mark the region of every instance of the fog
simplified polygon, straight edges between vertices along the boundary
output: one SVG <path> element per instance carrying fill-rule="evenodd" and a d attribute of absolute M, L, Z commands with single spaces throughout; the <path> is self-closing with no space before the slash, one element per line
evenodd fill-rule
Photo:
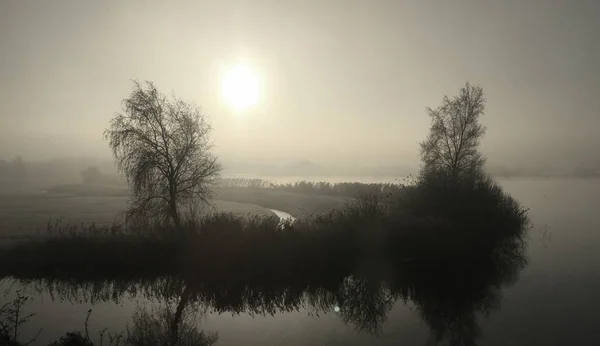
<path fill-rule="evenodd" d="M 443 2 L 403 1 L 304 1 L 295 3 L 276 1 L 127 1 L 2 1 L 0 7 L 0 159 L 10 160 L 18 155 L 29 161 L 41 161 L 56 157 L 92 157 L 109 162 L 111 153 L 102 133 L 132 88 L 131 79 L 154 81 L 159 89 L 200 105 L 212 121 L 214 149 L 231 173 L 271 172 L 322 175 L 360 174 L 401 175 L 418 169 L 418 142 L 427 135 L 430 124 L 424 108 L 439 106 L 443 95 L 454 95 L 466 80 L 483 86 L 489 103 L 482 121 L 489 129 L 480 149 L 488 158 L 489 168 L 501 174 L 561 174 L 567 170 L 592 173 L 600 167 L 598 156 L 600 119 L 600 75 L 596 69 L 600 56 L 599 25 L 600 4 L 596 1 L 506 1 L 496 2 L 466 1 Z M 218 67 L 242 59 L 248 62 L 263 79 L 259 103 L 254 109 L 236 113 L 220 99 Z"/>
<path fill-rule="evenodd" d="M 0 0 L 0 292 L 0 345 L 82 345 L 101 344 L 156 345 L 383 344 L 464 345 L 599 345 L 600 295 L 600 240 L 598 210 L 600 203 L 600 72 L 600 1 L 370 0 L 244 1 Z"/>

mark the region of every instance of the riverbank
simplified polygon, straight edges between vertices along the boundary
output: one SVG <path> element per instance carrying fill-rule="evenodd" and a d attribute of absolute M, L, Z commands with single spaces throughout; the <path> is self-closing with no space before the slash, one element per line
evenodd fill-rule
<path fill-rule="evenodd" d="M 132 272 L 138 272 L 150 275 L 178 275 L 190 272 L 210 280 L 223 280 L 233 276 L 242 280 L 257 276 L 279 276 L 318 270 L 330 274 L 347 273 L 372 261 L 384 262 L 391 266 L 401 265 L 407 262 L 444 262 L 483 253 L 496 251 L 523 239 L 528 224 L 525 211 L 496 185 L 474 186 L 451 194 L 427 186 L 407 188 L 402 194 L 384 200 L 377 196 L 366 197 L 348 201 L 344 208 L 325 214 L 299 219 L 282 227 L 279 219 L 274 216 L 242 216 L 229 213 L 216 213 L 186 224 L 181 231 L 169 225 L 158 224 L 135 228 L 125 228 L 118 224 L 107 226 L 64 225 L 49 226 L 44 236 L 20 243 L 0 252 L 0 275 L 32 275 L 36 273 L 53 272 L 66 277 L 96 273 L 119 276 Z"/>

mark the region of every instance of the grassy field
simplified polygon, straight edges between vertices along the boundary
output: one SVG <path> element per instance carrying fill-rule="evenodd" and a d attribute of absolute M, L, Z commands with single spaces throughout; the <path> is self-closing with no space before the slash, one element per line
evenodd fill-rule
<path fill-rule="evenodd" d="M 127 198 L 120 196 L 80 196 L 81 191 L 63 187 L 64 191 L 60 189 L 53 190 L 43 194 L 19 195 L 0 195 L 0 238 L 12 237 L 34 233 L 38 230 L 44 230 L 50 220 L 53 224 L 59 218 L 63 224 L 83 224 L 95 223 L 101 225 L 111 223 L 117 220 L 118 216 L 127 206 Z M 341 208 L 347 200 L 339 197 L 308 195 L 300 193 L 264 189 L 242 188 L 217 188 L 213 206 L 207 208 L 207 212 L 231 212 L 237 215 L 274 215 L 269 209 L 277 209 L 288 213 L 295 217 L 303 217 L 313 214 L 325 213 L 333 209 Z"/>
<path fill-rule="evenodd" d="M 88 224 L 93 222 L 99 224 L 107 224 L 117 220 L 117 216 L 127 206 L 127 199 L 123 197 L 49 197 L 41 195 L 0 195 L 0 238 L 33 233 L 38 229 L 45 229 L 49 220 L 54 221 L 62 217 L 62 223 L 78 224 L 83 223 Z M 212 207 L 207 208 L 208 212 L 215 211 L 231 212 L 238 215 L 246 214 L 261 215 L 275 215 L 269 210 L 260 206 L 230 201 L 215 200 Z"/>
<path fill-rule="evenodd" d="M 227 187 L 217 188 L 215 198 L 221 200 L 234 201 L 256 205 L 266 208 L 280 210 L 288 213 L 295 217 L 300 218 L 315 214 L 325 213 L 332 210 L 341 208 L 345 205 L 347 198 L 331 196 L 317 195 L 310 195 L 299 193 L 268 189 Z"/>
<path fill-rule="evenodd" d="M 324 213 L 342 207 L 348 198 L 323 194 L 309 194 L 301 192 L 291 191 L 287 191 L 279 189 L 248 187 L 231 187 L 219 187 L 215 189 L 215 200 L 238 202 L 260 206 L 269 209 L 277 209 L 288 213 L 296 217 L 303 217 L 314 214 Z M 52 187 L 46 190 L 47 195 L 59 197 L 125 197 L 129 194 L 125 187 L 116 187 L 88 184 L 66 184 Z"/>

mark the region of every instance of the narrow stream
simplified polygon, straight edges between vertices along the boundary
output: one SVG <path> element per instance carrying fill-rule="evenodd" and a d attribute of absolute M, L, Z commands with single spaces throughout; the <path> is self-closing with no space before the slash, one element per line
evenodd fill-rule
<path fill-rule="evenodd" d="M 273 213 L 277 215 L 282 223 L 287 220 L 291 220 L 290 221 L 292 224 L 295 220 L 295 218 L 291 215 L 288 213 L 281 211 L 273 209 L 270 209 Z"/>

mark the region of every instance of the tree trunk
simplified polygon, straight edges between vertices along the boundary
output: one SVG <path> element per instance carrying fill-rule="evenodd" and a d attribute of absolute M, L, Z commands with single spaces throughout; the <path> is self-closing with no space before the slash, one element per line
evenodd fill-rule
<path fill-rule="evenodd" d="M 179 213 L 178 214 L 177 201 L 177 196 L 175 192 L 175 187 L 171 187 L 170 190 L 169 202 L 170 208 L 170 215 L 177 229 L 181 231 L 182 229 L 182 225 Z"/>
<path fill-rule="evenodd" d="M 177 307 L 171 323 L 170 333 L 171 332 L 170 342 L 172 346 L 177 345 L 179 337 L 179 327 L 184 309 L 188 303 L 191 294 L 191 290 L 187 284 L 183 292 Z"/>
<path fill-rule="evenodd" d="M 182 230 L 182 225 L 181 221 L 176 205 L 171 205 L 171 212 L 170 210 L 171 218 L 172 218 L 175 225 L 178 230 Z"/>

